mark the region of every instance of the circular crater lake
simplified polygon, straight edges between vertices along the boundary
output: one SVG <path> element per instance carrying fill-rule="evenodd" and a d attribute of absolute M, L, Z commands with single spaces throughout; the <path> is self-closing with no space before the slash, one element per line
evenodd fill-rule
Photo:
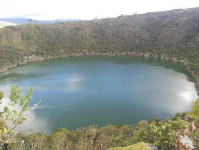
<path fill-rule="evenodd" d="M 31 118 L 21 126 L 18 130 L 24 130 L 32 128 L 34 132 L 42 132 L 45 134 L 49 134 L 57 128 L 62 127 L 69 129 L 73 129 L 81 127 L 86 127 L 93 124 L 98 126 L 127 124 L 128 125 L 135 124 L 142 120 L 147 120 L 152 117 L 157 117 L 160 119 L 164 119 L 177 113 L 190 110 L 191 104 L 197 97 L 197 93 L 194 81 L 183 66 L 171 62 L 159 60 L 127 56 L 90 56 L 86 57 L 75 57 L 54 59 L 31 63 L 14 68 L 4 73 L 0 74 L 0 91 L 5 92 L 5 97 L 1 105 L 1 109 L 6 105 L 10 105 L 9 98 L 9 90 L 13 83 L 22 89 L 22 93 L 26 94 L 29 88 L 33 88 L 33 95 L 32 100 L 29 104 L 30 108 L 35 103 L 42 100 L 38 107 L 31 113 Z"/>

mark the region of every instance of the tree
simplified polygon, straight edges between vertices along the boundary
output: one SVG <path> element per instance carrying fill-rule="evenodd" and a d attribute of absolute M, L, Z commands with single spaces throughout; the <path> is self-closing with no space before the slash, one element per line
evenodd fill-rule
<path fill-rule="evenodd" d="M 34 110 L 41 101 L 33 106 L 29 111 L 28 108 L 28 104 L 32 95 L 32 89 L 29 90 L 27 94 L 28 95 L 20 95 L 21 91 L 17 86 L 13 85 L 12 86 L 10 92 L 10 96 L 9 98 L 11 102 L 11 106 L 9 109 L 8 107 L 4 107 L 4 109 L 1 113 L 0 111 L 0 143 L 1 147 L 7 147 L 7 145 L 13 143 L 22 142 L 23 144 L 23 141 L 16 141 L 16 131 L 13 130 L 25 122 L 28 118 L 29 113 Z M 1 100 L 4 96 L 3 92 L 0 92 L 0 103 L 2 103 Z"/>
<path fill-rule="evenodd" d="M 192 103 L 192 107 L 190 111 L 187 115 L 188 116 L 198 119 L 199 119 L 199 98 L 195 100 L 196 101 Z"/>
<path fill-rule="evenodd" d="M 28 19 L 28 23 L 31 24 L 33 20 L 32 19 Z"/>

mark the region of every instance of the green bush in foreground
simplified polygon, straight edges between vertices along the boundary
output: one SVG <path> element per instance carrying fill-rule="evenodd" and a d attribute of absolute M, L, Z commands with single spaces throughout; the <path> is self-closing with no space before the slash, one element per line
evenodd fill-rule
<path fill-rule="evenodd" d="M 150 150 L 147 146 L 147 144 L 143 142 L 138 142 L 140 143 L 136 143 L 136 144 L 125 147 L 120 147 L 107 149 L 110 150 Z"/>
<path fill-rule="evenodd" d="M 36 104 L 29 110 L 28 109 L 28 103 L 30 100 L 32 93 L 32 89 L 29 90 L 27 94 L 28 95 L 20 95 L 21 91 L 17 86 L 13 85 L 12 86 L 10 92 L 10 97 L 9 97 L 11 104 L 10 108 L 6 107 L 3 108 L 5 109 L 1 112 L 0 113 L 0 146 L 4 148 L 5 148 L 9 145 L 8 144 L 20 142 L 24 143 L 22 142 L 24 141 L 17 141 L 16 137 L 17 133 L 13 130 L 15 129 L 22 124 L 28 119 L 28 115 L 40 102 Z M 0 101 L 4 96 L 4 95 L 1 91 L 0 94 Z M 2 103 L 1 100 L 0 103 Z"/>
<path fill-rule="evenodd" d="M 138 132 L 137 133 L 136 138 L 135 136 L 136 141 L 143 141 L 147 143 L 151 143 L 159 148 L 164 149 L 172 148 L 174 146 L 175 142 L 175 138 L 179 137 L 182 133 L 177 131 L 182 130 L 186 128 L 185 121 L 179 118 L 175 121 L 168 120 L 167 122 L 160 122 L 157 124 L 154 122 L 153 122 L 145 128 L 140 128 Z"/>
<path fill-rule="evenodd" d="M 195 99 L 197 100 L 193 102 L 192 105 L 191 111 L 186 115 L 194 118 L 199 119 L 199 98 L 197 99 Z"/>

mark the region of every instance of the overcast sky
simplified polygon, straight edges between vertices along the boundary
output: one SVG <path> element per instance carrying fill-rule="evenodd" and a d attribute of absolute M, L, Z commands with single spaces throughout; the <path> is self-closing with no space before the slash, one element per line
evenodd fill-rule
<path fill-rule="evenodd" d="M 176 9 L 185 8 L 199 7 L 199 0 L 0 0 L 0 18 L 11 17 L 19 17 L 36 19 L 41 20 L 67 19 L 81 19 L 85 20 L 94 19 L 95 17 L 99 18 L 116 17 L 122 14 L 127 15 L 138 13 L 161 11 Z"/>

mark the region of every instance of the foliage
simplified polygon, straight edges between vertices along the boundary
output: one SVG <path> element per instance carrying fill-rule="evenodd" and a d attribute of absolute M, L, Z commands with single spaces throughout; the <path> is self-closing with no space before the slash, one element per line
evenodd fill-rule
<path fill-rule="evenodd" d="M 153 117 L 148 120 L 147 121 L 150 125 L 152 122 L 159 123 L 161 120 L 155 117 Z"/>
<path fill-rule="evenodd" d="M 185 121 L 179 118 L 176 120 L 172 120 L 168 119 L 164 121 L 160 121 L 157 125 L 154 121 L 152 124 L 148 124 L 147 121 L 142 121 L 138 124 L 129 126 L 130 125 L 120 125 L 118 126 L 108 125 L 104 127 L 98 128 L 96 126 L 92 125 L 86 128 L 82 128 L 69 131 L 69 130 L 62 128 L 55 130 L 52 134 L 48 135 L 43 135 L 40 133 L 36 133 L 28 135 L 21 135 L 20 133 L 19 139 L 24 140 L 24 144 L 20 146 L 15 144 L 15 149 L 19 148 L 28 149 L 34 148 L 37 149 L 50 149 L 54 150 L 59 149 L 79 150 L 86 149 L 96 149 L 105 150 L 109 148 L 124 147 L 131 145 L 130 148 L 134 147 L 137 142 L 142 141 L 147 143 L 151 143 L 160 148 L 165 149 L 169 148 L 173 148 L 174 142 L 176 138 L 180 136 L 182 132 L 179 130 L 183 130 L 185 127 Z M 139 146 L 139 144 L 136 145 Z"/>
<path fill-rule="evenodd" d="M 2 92 L 0 92 L 0 100 L 4 97 L 4 93 Z"/>
<path fill-rule="evenodd" d="M 28 95 L 20 95 L 21 91 L 17 86 L 13 85 L 12 86 L 10 92 L 10 96 L 9 98 L 11 103 L 11 107 L 9 109 L 8 107 L 4 107 L 4 111 L 0 113 L 0 143 L 2 147 L 5 144 L 7 144 L 19 142 L 24 142 L 22 141 L 16 141 L 16 135 L 17 133 L 13 130 L 15 129 L 26 121 L 28 118 L 29 113 L 37 106 L 40 102 L 36 104 L 29 110 L 28 109 L 28 103 L 30 100 L 32 93 L 32 89 L 29 90 L 27 94 Z M 0 94 L 1 98 L 3 98 L 3 94 L 1 91 Z"/>
<path fill-rule="evenodd" d="M 196 129 L 195 131 L 190 134 L 190 137 L 194 143 L 194 146 L 197 148 L 195 149 L 199 149 L 199 142 L 198 144 L 199 140 L 199 129 Z"/>
<path fill-rule="evenodd" d="M 41 133 L 35 133 L 27 135 L 20 133 L 16 137 L 18 141 L 24 141 L 24 144 L 19 143 L 17 144 L 11 145 L 13 149 L 45 149 L 58 150 L 56 149 L 79 150 L 89 149 L 93 150 L 96 149 L 105 150 L 111 148 L 133 148 L 137 146 L 140 147 L 139 141 L 143 141 L 147 143 L 151 143 L 161 149 L 173 148 L 174 140 L 181 135 L 182 131 L 185 127 L 185 121 L 179 118 L 175 119 L 171 118 L 174 120 L 167 119 L 158 123 L 153 122 L 149 125 L 147 121 L 142 121 L 137 124 L 133 125 L 121 125 L 117 126 L 109 125 L 99 128 L 96 126 L 92 125 L 85 128 L 81 128 L 73 130 L 68 130 L 64 128 L 59 128 L 55 130 L 52 134 L 48 135 L 44 135 Z"/>
<path fill-rule="evenodd" d="M 49 135 L 44 135 L 41 133 L 35 133 L 27 135 L 21 133 L 17 134 L 17 139 L 21 141 L 24 140 L 24 144 L 19 143 L 17 144 L 12 145 L 13 150 L 14 149 L 49 149 L 53 150 L 64 149 L 71 150 L 96 149 L 105 150 L 111 147 L 125 146 L 134 144 L 134 142 L 133 138 L 135 135 L 136 131 L 138 127 L 137 125 L 127 126 L 128 125 L 124 125 L 121 127 L 111 126 L 99 128 L 93 125 L 86 128 L 82 128 L 69 131 L 68 130 L 63 128 L 59 128 Z M 107 129 L 110 129 L 113 134 L 113 137 L 109 134 Z"/>
<path fill-rule="evenodd" d="M 166 122 L 159 122 L 156 126 L 156 124 L 157 123 L 153 122 L 146 128 L 141 128 L 137 133 L 136 137 L 135 137 L 137 141 L 143 141 L 147 143 L 151 143 L 155 146 L 158 146 L 158 148 L 163 149 L 171 148 L 173 147 L 175 142 L 175 138 L 179 137 L 181 134 L 182 133 L 177 131 L 184 129 L 185 129 L 186 125 L 185 126 L 185 121 L 178 119 L 177 121 L 173 121 L 169 120 Z"/>
<path fill-rule="evenodd" d="M 192 107 L 190 111 L 190 112 L 186 115 L 197 119 L 199 119 L 199 98 L 197 99 L 192 103 Z"/>
<path fill-rule="evenodd" d="M 151 150 L 146 146 L 147 144 L 143 142 L 139 142 L 137 143 L 136 144 L 125 147 L 121 147 L 111 148 L 107 150 Z"/>

